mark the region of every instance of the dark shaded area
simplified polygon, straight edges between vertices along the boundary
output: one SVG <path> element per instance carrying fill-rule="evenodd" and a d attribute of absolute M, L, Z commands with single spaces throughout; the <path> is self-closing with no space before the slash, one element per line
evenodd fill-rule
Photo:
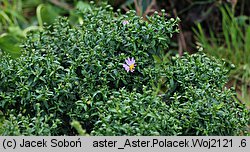
<path fill-rule="evenodd" d="M 193 29 L 191 28 L 196 28 L 196 23 L 201 23 L 202 26 L 205 32 L 209 33 L 209 29 L 211 29 L 217 33 L 221 32 L 221 23 L 222 25 L 221 14 L 219 8 L 225 5 L 229 5 L 234 11 L 236 16 L 250 16 L 250 11 L 249 9 L 250 5 L 250 1 L 246 0 L 236 1 L 238 0 L 181 0 L 183 1 L 177 0 L 156 0 L 156 4 L 150 9 L 152 11 L 146 14 L 150 15 L 154 11 L 160 11 L 161 9 L 165 9 L 169 17 L 176 17 L 178 16 L 181 20 L 179 27 L 180 27 L 180 35 L 175 37 L 177 44 L 179 45 L 173 45 L 175 49 L 179 49 L 179 53 L 185 51 L 192 53 L 196 52 L 196 47 Z M 111 0 L 110 3 L 116 9 L 124 8 L 127 4 L 127 0 L 121 0 L 113 1 Z M 153 0 L 145 1 L 141 4 L 149 6 Z M 133 3 L 131 6 L 126 8 L 136 7 Z M 139 4 L 140 1 L 137 0 Z"/>

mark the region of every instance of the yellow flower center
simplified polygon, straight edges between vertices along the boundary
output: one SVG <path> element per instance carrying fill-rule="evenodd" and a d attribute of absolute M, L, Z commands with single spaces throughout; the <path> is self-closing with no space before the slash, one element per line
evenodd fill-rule
<path fill-rule="evenodd" d="M 134 67 L 134 64 L 131 64 L 129 67 L 130 71 L 132 71 Z"/>

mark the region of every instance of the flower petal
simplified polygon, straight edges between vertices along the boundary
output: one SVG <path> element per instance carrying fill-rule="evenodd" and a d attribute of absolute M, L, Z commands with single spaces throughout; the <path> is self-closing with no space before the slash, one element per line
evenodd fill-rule
<path fill-rule="evenodd" d="M 129 71 L 130 70 L 128 65 L 124 64 L 123 65 L 123 66 L 128 73 Z"/>
<path fill-rule="evenodd" d="M 136 66 L 134 57 L 133 56 L 130 60 L 129 56 L 127 59 L 125 59 L 126 64 L 123 64 L 124 69 L 128 72 L 131 71 L 129 72 L 134 72 L 134 70 L 135 66 Z"/>
<path fill-rule="evenodd" d="M 128 57 L 125 61 L 127 65 L 130 65 L 130 58 Z"/>
<path fill-rule="evenodd" d="M 121 23 L 124 25 L 128 24 L 130 23 L 126 20 L 125 20 Z"/>
<path fill-rule="evenodd" d="M 133 58 L 132 56 L 131 63 L 131 64 L 135 64 L 134 56 Z"/>

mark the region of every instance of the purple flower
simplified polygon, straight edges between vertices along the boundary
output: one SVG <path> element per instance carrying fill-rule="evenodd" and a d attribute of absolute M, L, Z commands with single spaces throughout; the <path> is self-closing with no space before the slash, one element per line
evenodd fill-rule
<path fill-rule="evenodd" d="M 125 60 L 126 64 L 123 64 L 124 69 L 128 72 L 131 71 L 129 72 L 134 72 L 134 69 L 136 65 L 135 62 L 134 58 L 132 56 L 131 60 L 130 58 L 128 58 Z"/>
<path fill-rule="evenodd" d="M 121 23 L 124 25 L 128 24 L 130 23 L 126 20 L 125 20 Z"/>

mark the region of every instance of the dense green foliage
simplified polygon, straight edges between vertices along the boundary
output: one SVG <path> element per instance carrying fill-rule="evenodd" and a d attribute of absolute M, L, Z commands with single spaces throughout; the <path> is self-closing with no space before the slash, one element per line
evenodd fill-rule
<path fill-rule="evenodd" d="M 50 25 L 54 23 L 56 18 L 60 16 L 68 16 L 71 24 L 78 23 L 78 20 L 80 20 L 80 16 L 77 15 L 76 10 L 84 10 L 90 7 L 88 3 L 81 1 L 68 1 L 69 3 L 62 1 L 26 0 L 16 0 L 12 1 L 8 0 L 1 0 L 0 3 L 0 55 L 6 53 L 10 55 L 14 58 L 19 57 L 21 53 L 20 50 L 20 45 L 23 40 L 26 39 L 26 36 L 29 31 L 35 31 L 42 30 L 43 26 L 45 23 Z"/>
<path fill-rule="evenodd" d="M 204 46 L 204 51 L 208 54 L 219 58 L 223 58 L 229 62 L 233 63 L 235 66 L 234 70 L 231 71 L 230 76 L 231 81 L 235 83 L 234 85 L 240 92 L 240 99 L 246 102 L 247 105 L 250 106 L 250 101 L 249 103 L 250 97 L 249 87 L 250 81 L 250 42 L 249 44 L 250 38 L 250 23 L 249 25 L 250 18 L 246 16 L 240 15 L 242 16 L 236 16 L 234 12 L 227 6 L 220 8 L 222 16 L 222 26 L 221 24 L 222 32 L 216 32 L 210 29 L 210 33 L 209 37 L 207 37 L 204 30 L 202 29 L 201 24 L 198 24 L 198 30 L 195 31 L 197 38 L 203 48 Z"/>
<path fill-rule="evenodd" d="M 0 134 L 2 135 L 11 136 L 16 135 L 14 136 L 21 135 L 38 135 L 42 136 L 47 135 L 53 135 L 55 131 L 56 133 L 57 127 L 60 123 L 60 119 L 54 119 L 53 115 L 43 115 L 43 110 L 40 109 L 40 105 L 38 102 L 36 105 L 36 114 L 35 116 L 25 115 L 20 114 L 16 115 L 16 111 L 14 109 L 10 111 L 7 121 L 3 117 L 0 121 Z"/>
<path fill-rule="evenodd" d="M 46 26 L 43 31 L 31 33 L 22 48 L 22 57 L 15 59 L 10 59 L 7 55 L 0 59 L 0 109 L 5 117 L 1 121 L 3 128 L 0 134 L 7 135 L 72 135 L 77 134 L 71 125 L 83 134 L 82 127 L 91 135 L 237 135 L 244 131 L 249 119 L 248 112 L 242 104 L 234 100 L 234 95 L 231 90 L 223 89 L 226 79 L 227 72 L 219 61 L 209 58 L 203 55 L 185 56 L 181 58 L 174 58 L 169 62 L 164 62 L 162 54 L 163 50 L 167 49 L 173 34 L 178 32 L 177 25 L 178 19 L 166 19 L 164 15 L 160 16 L 156 13 L 145 22 L 132 11 L 124 15 L 112 12 L 111 6 L 103 6 L 98 8 L 93 7 L 88 11 L 82 14 L 83 23 L 76 27 L 71 27 L 67 19 L 61 18 L 51 26 Z M 123 65 L 128 57 L 134 57 L 136 64 L 134 72 L 126 72 Z M 74 120 L 81 122 L 82 128 L 77 123 L 70 123 Z"/>
<path fill-rule="evenodd" d="M 165 104 L 159 97 L 154 96 L 151 90 L 147 90 L 145 87 L 143 94 L 139 93 L 134 90 L 130 93 L 123 89 L 115 92 L 111 92 L 110 98 L 104 103 L 101 102 L 96 105 L 98 108 L 99 120 L 95 124 L 94 128 L 92 132 L 93 135 L 155 135 L 177 135 L 181 133 L 180 121 L 176 118 L 178 117 L 178 113 L 172 112 L 174 113 L 169 112 L 170 107 Z"/>
<path fill-rule="evenodd" d="M 181 121 L 182 135 L 237 135 L 242 131 L 242 127 L 247 125 L 249 118 L 249 114 L 246 108 L 238 101 L 234 101 L 235 93 L 231 90 L 229 90 L 223 87 L 227 81 L 228 70 L 225 69 L 225 63 L 216 60 L 203 55 L 197 55 L 190 56 L 186 55 L 183 57 L 174 59 L 171 66 L 168 66 L 166 70 L 166 76 L 167 91 L 165 99 L 167 104 L 174 105 L 173 110 L 180 115 L 177 119 Z"/>

